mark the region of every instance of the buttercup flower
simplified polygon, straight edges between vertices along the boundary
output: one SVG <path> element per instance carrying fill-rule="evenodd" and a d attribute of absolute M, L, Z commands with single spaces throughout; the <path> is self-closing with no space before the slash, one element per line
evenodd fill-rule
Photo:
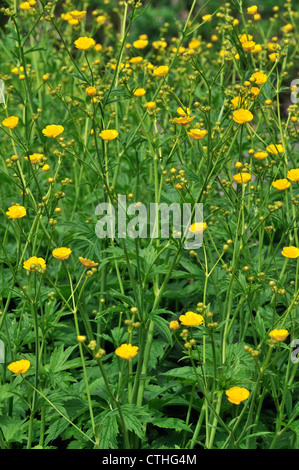
<path fill-rule="evenodd" d="M 143 61 L 143 57 L 139 56 L 138 56 L 131 58 L 129 61 L 130 63 L 135 65 L 141 63 Z"/>
<path fill-rule="evenodd" d="M 233 120 L 238 123 L 241 124 L 243 124 L 249 122 L 253 119 L 253 114 L 248 110 L 244 109 L 240 108 L 242 109 L 235 110 L 233 113 Z"/>
<path fill-rule="evenodd" d="M 242 172 L 232 176 L 234 180 L 234 181 L 239 184 L 244 184 L 248 183 L 251 179 L 251 175 L 250 173 Z"/>
<path fill-rule="evenodd" d="M 137 346 L 133 346 L 130 344 L 123 344 L 115 350 L 115 354 L 123 359 L 129 360 L 133 358 L 137 355 L 138 351 L 138 347 Z"/>
<path fill-rule="evenodd" d="M 172 321 L 169 324 L 169 328 L 174 331 L 178 329 L 179 329 L 179 322 L 176 320 Z"/>
<path fill-rule="evenodd" d="M 207 130 L 191 129 L 190 130 L 188 133 L 189 136 L 195 140 L 200 140 L 204 138 L 207 134 L 208 133 Z"/>
<path fill-rule="evenodd" d="M 111 129 L 109 130 L 103 130 L 99 135 L 103 140 L 108 141 L 114 140 L 114 139 L 118 137 L 119 134 L 118 133 L 116 130 Z"/>
<path fill-rule="evenodd" d="M 53 257 L 62 261 L 65 260 L 67 260 L 72 252 L 71 249 L 70 249 L 66 247 L 61 247 L 53 250 L 52 253 Z"/>
<path fill-rule="evenodd" d="M 145 95 L 146 94 L 146 90 L 142 88 L 137 88 L 134 92 L 134 96 L 139 97 L 141 97 Z"/>
<path fill-rule="evenodd" d="M 231 100 L 232 105 L 236 108 L 244 107 L 245 109 L 249 103 L 242 97 L 237 96 L 232 99 Z"/>
<path fill-rule="evenodd" d="M 26 208 L 20 205 L 14 205 L 10 207 L 6 213 L 6 214 L 9 218 L 10 219 L 19 219 L 25 216 L 26 216 Z"/>
<path fill-rule="evenodd" d="M 95 96 L 96 96 L 97 92 L 96 88 L 92 86 L 91 86 L 87 88 L 86 89 L 85 91 L 87 95 L 92 97 Z"/>
<path fill-rule="evenodd" d="M 255 15 L 257 12 L 258 7 L 255 5 L 252 6 L 247 8 L 247 11 L 249 15 Z"/>
<path fill-rule="evenodd" d="M 292 169 L 288 171 L 287 176 L 288 179 L 293 182 L 298 182 L 299 180 L 299 169 Z"/>
<path fill-rule="evenodd" d="M 21 359 L 23 360 L 16 361 L 11 363 L 7 366 L 10 371 L 18 375 L 26 373 L 30 366 L 30 362 L 29 360 Z"/>
<path fill-rule="evenodd" d="M 145 106 L 148 110 L 152 110 L 156 109 L 156 103 L 154 102 L 148 102 L 146 104 L 145 102 L 144 108 Z"/>
<path fill-rule="evenodd" d="M 185 117 L 180 117 L 172 119 L 172 122 L 179 125 L 186 125 L 190 123 L 194 118 L 195 120 L 195 116 L 191 117 L 186 115 Z"/>
<path fill-rule="evenodd" d="M 137 40 L 133 42 L 133 46 L 137 49 L 144 49 L 148 44 L 148 40 L 144 40 L 140 39 L 138 40 Z"/>
<path fill-rule="evenodd" d="M 259 151 L 254 153 L 254 157 L 258 160 L 263 160 L 267 158 L 268 154 L 267 152 L 263 151 Z"/>
<path fill-rule="evenodd" d="M 207 15 L 202 16 L 203 21 L 210 22 L 212 20 L 212 16 L 211 14 L 207 14 Z"/>
<path fill-rule="evenodd" d="M 86 258 L 80 257 L 79 258 L 79 259 L 82 265 L 85 267 L 89 268 L 97 266 L 100 263 L 97 263 L 93 261 Z"/>
<path fill-rule="evenodd" d="M 193 39 L 193 41 L 192 39 L 188 45 L 189 48 L 195 50 L 199 48 L 201 44 L 199 40 L 195 39 Z"/>
<path fill-rule="evenodd" d="M 80 343 L 84 343 L 86 341 L 87 337 L 84 335 L 78 335 L 77 337 L 77 341 Z"/>
<path fill-rule="evenodd" d="M 182 107 L 178 107 L 177 109 L 177 113 L 182 117 L 189 116 L 191 112 L 192 111 L 188 108 L 187 107 L 185 111 Z"/>
<path fill-rule="evenodd" d="M 289 332 L 285 329 L 275 329 L 271 331 L 270 330 L 269 336 L 276 342 L 280 342 L 285 340 L 289 334 Z"/>
<path fill-rule="evenodd" d="M 241 43 L 243 43 L 247 41 L 251 41 L 253 38 L 253 36 L 249 34 L 247 35 L 245 34 L 241 34 L 243 35 L 239 35 L 239 39 Z"/>
<path fill-rule="evenodd" d="M 290 246 L 288 247 L 284 247 L 282 251 L 281 252 L 282 255 L 286 257 L 291 259 L 295 259 L 299 257 L 299 248 L 298 248 L 294 246 Z"/>
<path fill-rule="evenodd" d="M 91 38 L 87 37 L 79 37 L 74 43 L 77 49 L 83 50 L 87 50 L 91 48 L 91 47 L 95 45 L 95 40 Z"/>
<path fill-rule="evenodd" d="M 190 311 L 189 311 L 185 314 L 180 316 L 179 319 L 183 325 L 188 326 L 198 326 L 202 324 L 204 320 L 203 316 L 194 312 Z"/>
<path fill-rule="evenodd" d="M 280 191 L 283 190 L 287 189 L 291 184 L 287 179 L 279 179 L 272 182 L 272 186 Z"/>
<path fill-rule="evenodd" d="M 7 118 L 6 118 L 2 121 L 2 125 L 12 130 L 13 129 L 18 125 L 19 119 L 19 118 L 15 116 L 11 116 Z"/>
<path fill-rule="evenodd" d="M 253 97 L 257 97 L 260 93 L 260 89 L 257 87 L 251 87 L 250 92 L 255 96 Z"/>
<path fill-rule="evenodd" d="M 268 78 L 266 74 L 262 72 L 256 72 L 249 78 L 254 79 L 255 79 L 255 83 L 258 85 L 265 84 Z"/>
<path fill-rule="evenodd" d="M 243 50 L 249 52 L 254 50 L 256 45 L 257 44 L 253 41 L 244 41 L 242 44 Z"/>
<path fill-rule="evenodd" d="M 194 223 L 189 227 L 189 231 L 195 234 L 198 234 L 204 232 L 207 228 L 207 223 L 205 222 L 197 222 L 199 223 Z"/>
<path fill-rule="evenodd" d="M 47 125 L 46 128 L 43 129 L 42 132 L 45 136 L 50 138 L 51 137 L 55 138 L 61 134 L 64 130 L 64 127 L 61 125 Z"/>
<path fill-rule="evenodd" d="M 236 386 L 229 389 L 225 392 L 227 396 L 229 401 L 234 404 L 238 405 L 243 401 L 247 400 L 250 394 L 250 392 L 245 388 L 244 388 Z"/>
<path fill-rule="evenodd" d="M 34 164 L 35 163 L 39 162 L 43 157 L 43 154 L 37 153 L 33 153 L 35 154 L 29 155 L 29 158 L 25 156 L 25 160 L 30 160 L 30 162 Z"/>
<path fill-rule="evenodd" d="M 38 268 L 42 269 L 46 268 L 46 263 L 44 259 L 40 257 L 32 256 L 34 257 L 30 257 L 27 261 L 24 261 L 23 266 L 23 268 L 30 271 L 34 271 Z"/>
<path fill-rule="evenodd" d="M 283 153 L 284 151 L 284 149 L 282 145 L 280 144 L 270 144 L 270 145 L 266 147 L 266 149 L 269 153 L 274 154 Z"/>
<path fill-rule="evenodd" d="M 69 12 L 69 14 L 72 18 L 76 20 L 80 20 L 84 18 L 87 12 L 85 11 L 81 11 L 76 10 Z"/>
<path fill-rule="evenodd" d="M 155 68 L 153 72 L 153 75 L 157 77 L 163 77 L 167 75 L 169 70 L 169 67 L 167 66 L 160 66 L 156 68 Z"/>

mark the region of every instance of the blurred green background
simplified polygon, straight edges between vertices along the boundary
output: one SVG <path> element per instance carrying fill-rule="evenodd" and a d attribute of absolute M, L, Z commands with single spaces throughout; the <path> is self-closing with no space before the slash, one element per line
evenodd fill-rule
<path fill-rule="evenodd" d="M 144 14 L 135 23 L 130 37 L 134 39 L 140 34 L 147 34 L 152 40 L 157 39 L 160 35 L 160 29 L 165 23 L 169 23 L 168 36 L 178 36 L 178 31 L 177 20 L 184 21 L 187 17 L 193 0 L 152 0 L 150 6 Z M 256 0 L 244 0 L 243 5 L 244 12 L 250 6 L 257 5 L 259 13 L 262 15 L 262 21 L 267 29 L 268 27 L 268 18 L 273 15 L 273 6 L 276 5 L 281 8 L 286 4 L 286 0 L 263 0 L 263 2 Z M 232 10 L 232 16 L 237 17 L 237 11 L 231 0 L 210 0 L 202 12 L 202 14 L 213 13 L 218 8 L 226 3 L 230 3 Z M 206 25 L 201 32 L 202 35 L 208 34 L 210 36 L 213 25 Z M 205 4 L 207 0 L 198 0 L 196 5 L 195 12 Z M 293 0 L 293 9 L 298 10 L 299 0 Z M 92 0 L 92 5 L 96 8 L 101 8 L 97 0 Z M 148 0 L 140 0 L 144 5 L 148 4 Z M 113 0 L 109 1 L 112 5 Z"/>

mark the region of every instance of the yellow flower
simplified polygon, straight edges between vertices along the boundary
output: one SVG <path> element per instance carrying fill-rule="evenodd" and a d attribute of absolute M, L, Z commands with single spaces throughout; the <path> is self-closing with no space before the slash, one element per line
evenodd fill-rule
<path fill-rule="evenodd" d="M 267 158 L 268 154 L 267 152 L 263 151 L 259 151 L 254 153 L 254 157 L 258 160 L 263 160 Z"/>
<path fill-rule="evenodd" d="M 256 44 L 253 50 L 252 49 L 252 53 L 258 53 L 262 51 L 262 47 L 261 44 Z"/>
<path fill-rule="evenodd" d="M 91 48 L 91 47 L 95 45 L 95 40 L 91 38 L 87 37 L 79 37 L 74 43 L 77 49 L 83 50 L 87 50 Z"/>
<path fill-rule="evenodd" d="M 201 44 L 199 40 L 195 39 L 193 39 L 189 42 L 188 47 L 191 49 L 195 50 L 199 48 Z"/>
<path fill-rule="evenodd" d="M 248 35 L 244 34 L 240 35 L 239 34 L 239 39 L 241 43 L 248 41 L 251 41 L 253 38 L 253 36 L 249 34 Z"/>
<path fill-rule="evenodd" d="M 278 56 L 278 54 L 274 52 L 275 53 L 270 54 L 269 57 L 269 58 L 271 62 L 275 62 Z"/>
<path fill-rule="evenodd" d="M 258 7 L 255 5 L 252 6 L 247 8 L 247 11 L 249 15 L 255 15 L 257 12 Z"/>
<path fill-rule="evenodd" d="M 2 121 L 2 125 L 12 130 L 13 129 L 18 125 L 19 119 L 19 118 L 15 116 L 11 116 L 7 118 L 6 118 Z"/>
<path fill-rule="evenodd" d="M 65 260 L 67 260 L 72 252 L 71 249 L 65 247 L 61 247 L 53 250 L 52 253 L 53 257 L 62 261 Z"/>
<path fill-rule="evenodd" d="M 272 182 L 272 186 L 280 191 L 283 190 L 287 189 L 291 184 L 286 178 L 282 179 L 279 179 Z"/>
<path fill-rule="evenodd" d="M 109 141 L 113 140 L 119 136 L 118 131 L 111 129 L 109 130 L 102 130 L 102 131 L 99 135 L 103 140 L 108 141 Z"/>
<path fill-rule="evenodd" d="M 172 122 L 179 125 L 186 125 L 190 123 L 194 118 L 195 120 L 195 116 L 191 117 L 190 117 L 186 115 L 185 117 L 181 117 L 172 119 Z"/>
<path fill-rule="evenodd" d="M 8 365 L 8 369 L 12 372 L 18 375 L 26 373 L 30 366 L 30 361 L 28 360 L 23 359 L 18 361 L 13 362 Z"/>
<path fill-rule="evenodd" d="M 144 108 L 145 106 L 148 110 L 152 110 L 156 109 L 156 103 L 154 102 L 148 102 L 146 104 L 145 102 Z"/>
<path fill-rule="evenodd" d="M 190 130 L 188 133 L 189 136 L 195 140 L 200 140 L 204 138 L 207 134 L 208 133 L 207 130 L 191 129 Z"/>
<path fill-rule="evenodd" d="M 163 48 L 161 49 L 163 49 L 167 47 L 167 43 L 166 41 L 158 40 L 159 41 L 154 41 L 152 44 L 155 49 Z"/>
<path fill-rule="evenodd" d="M 26 216 L 26 208 L 20 205 L 14 205 L 10 207 L 6 213 L 7 216 L 11 219 L 18 219 L 23 217 Z"/>
<path fill-rule="evenodd" d="M 233 113 L 233 120 L 238 123 L 241 124 L 243 124 L 249 122 L 253 119 L 253 114 L 248 110 L 241 108 L 242 109 L 235 110 Z"/>
<path fill-rule="evenodd" d="M 187 311 L 185 315 L 181 315 L 179 318 L 179 319 L 183 325 L 188 326 L 198 326 L 202 324 L 204 320 L 203 316 L 194 312 L 190 311 Z"/>
<path fill-rule="evenodd" d="M 250 394 L 250 392 L 245 388 L 244 388 L 236 386 L 227 390 L 226 393 L 227 396 L 229 401 L 234 404 L 238 405 L 243 401 L 247 400 Z"/>
<path fill-rule="evenodd" d="M 274 154 L 283 153 L 284 151 L 284 149 L 282 145 L 280 144 L 270 144 L 270 145 L 266 147 L 266 149 L 269 153 Z"/>
<path fill-rule="evenodd" d="M 261 19 L 261 15 L 258 13 L 257 13 L 253 15 L 253 17 L 255 21 L 259 21 Z"/>
<path fill-rule="evenodd" d="M 87 88 L 86 89 L 85 91 L 87 95 L 91 97 L 96 96 L 97 92 L 96 88 L 92 86 L 91 86 Z"/>
<path fill-rule="evenodd" d="M 46 263 L 44 259 L 40 257 L 32 256 L 34 257 L 30 257 L 27 261 L 24 261 L 23 266 L 23 268 L 30 271 L 34 271 L 38 268 L 42 269 L 46 268 Z"/>
<path fill-rule="evenodd" d="M 89 268 L 97 266 L 100 263 L 95 263 L 95 262 L 86 258 L 80 257 L 79 258 L 79 259 L 82 265 L 85 267 Z"/>
<path fill-rule="evenodd" d="M 207 223 L 205 222 L 196 222 L 198 223 L 194 223 L 189 227 L 189 231 L 195 234 L 199 234 L 204 232 L 207 228 Z"/>
<path fill-rule="evenodd" d="M 139 56 L 137 56 L 132 58 L 128 61 L 132 64 L 138 64 L 142 62 L 143 61 L 143 57 Z"/>
<path fill-rule="evenodd" d="M 134 92 L 134 96 L 139 97 L 141 97 L 145 95 L 146 94 L 146 90 L 142 88 L 137 88 Z"/>
<path fill-rule="evenodd" d="M 244 41 L 242 44 L 243 50 L 247 51 L 248 52 L 253 51 L 255 49 L 256 43 L 253 41 Z"/>
<path fill-rule="evenodd" d="M 280 29 L 284 32 L 289 32 L 293 30 L 293 28 L 292 24 L 289 23 L 285 25 Z"/>
<path fill-rule="evenodd" d="M 95 50 L 98 52 L 100 52 L 103 48 L 102 44 L 97 43 L 96 45 L 95 43 Z"/>
<path fill-rule="evenodd" d="M 251 79 L 255 79 L 255 83 L 258 85 L 260 85 L 266 83 L 267 79 L 268 79 L 267 75 L 262 72 L 257 72 L 253 74 L 252 73 Z"/>
<path fill-rule="evenodd" d="M 122 358 L 123 359 L 129 360 L 133 358 L 137 355 L 138 351 L 138 347 L 137 346 L 133 346 L 130 344 L 123 344 L 115 350 L 116 355 Z"/>
<path fill-rule="evenodd" d="M 42 167 L 42 171 L 46 171 L 46 172 L 50 170 L 50 166 L 47 164 L 46 164 Z"/>
<path fill-rule="evenodd" d="M 84 335 L 78 335 L 77 337 L 77 341 L 80 343 L 84 343 L 86 341 L 87 337 Z"/>
<path fill-rule="evenodd" d="M 293 182 L 298 182 L 299 180 L 299 169 L 292 169 L 288 171 L 287 176 L 288 179 Z"/>
<path fill-rule="evenodd" d="M 185 108 L 187 109 L 185 111 L 182 107 L 178 107 L 176 111 L 181 117 L 184 117 L 190 115 L 191 111 L 189 108 Z"/>
<path fill-rule="evenodd" d="M 174 331 L 178 329 L 179 329 L 179 322 L 176 320 L 172 321 L 169 324 L 169 328 Z"/>
<path fill-rule="evenodd" d="M 105 23 L 107 19 L 104 15 L 99 15 L 98 17 L 97 15 L 96 21 L 100 26 L 105 24 Z"/>
<path fill-rule="evenodd" d="M 285 340 L 289 334 L 289 332 L 285 329 L 275 329 L 271 331 L 270 330 L 269 336 L 276 342 L 280 342 Z"/>
<path fill-rule="evenodd" d="M 169 70 L 169 67 L 167 66 L 160 66 L 156 68 L 155 68 L 153 72 L 153 75 L 157 77 L 163 77 L 167 75 Z"/>
<path fill-rule="evenodd" d="M 298 248 L 294 246 L 290 246 L 288 247 L 284 247 L 282 251 L 281 252 L 282 255 L 290 259 L 295 259 L 299 257 L 299 248 Z"/>
<path fill-rule="evenodd" d="M 242 172 L 232 176 L 234 180 L 234 181 L 238 183 L 239 184 L 247 184 L 251 179 L 251 174 L 249 173 Z"/>
<path fill-rule="evenodd" d="M 268 47 L 269 52 L 276 52 L 280 50 L 281 48 L 281 46 L 275 42 L 272 42 L 267 44 L 267 49 Z"/>
<path fill-rule="evenodd" d="M 260 93 L 260 89 L 257 87 L 251 87 L 250 92 L 255 96 L 253 97 L 257 97 Z"/>
<path fill-rule="evenodd" d="M 212 16 L 211 14 L 207 14 L 207 15 L 202 16 L 203 21 L 211 22 L 210 21 L 212 20 Z"/>
<path fill-rule="evenodd" d="M 28 3 L 30 2 L 22 2 L 20 5 L 20 9 L 25 10 L 30 10 L 31 8 L 30 4 Z"/>
<path fill-rule="evenodd" d="M 50 138 L 51 137 L 55 138 L 61 134 L 64 130 L 64 127 L 61 125 L 56 125 L 52 124 L 54 125 L 47 125 L 45 129 L 42 130 L 42 132 L 45 136 Z"/>
<path fill-rule="evenodd" d="M 76 10 L 69 12 L 69 14 L 72 18 L 76 20 L 80 20 L 84 18 L 86 14 L 86 11 L 79 11 Z"/>
<path fill-rule="evenodd" d="M 33 162 L 33 164 L 38 162 L 43 158 L 43 154 L 35 153 L 31 155 L 29 155 L 29 159 L 32 164 Z M 24 157 L 26 161 L 27 160 L 28 162 L 28 157 Z"/>
<path fill-rule="evenodd" d="M 148 40 L 144 40 L 140 39 L 138 40 L 137 40 L 133 42 L 133 46 L 137 49 L 144 49 L 148 44 Z"/>
<path fill-rule="evenodd" d="M 232 105 L 236 108 L 240 108 L 240 106 L 248 107 L 247 106 L 248 104 L 246 100 L 244 100 L 244 98 L 237 96 L 232 99 L 231 100 Z"/>

